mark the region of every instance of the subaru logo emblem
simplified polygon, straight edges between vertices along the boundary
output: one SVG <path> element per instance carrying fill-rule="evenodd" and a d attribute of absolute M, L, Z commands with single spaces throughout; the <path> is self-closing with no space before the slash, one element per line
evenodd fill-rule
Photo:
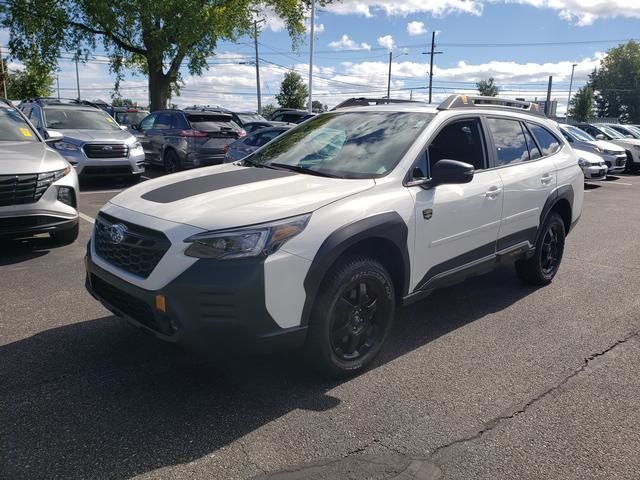
<path fill-rule="evenodd" d="M 113 149 L 113 147 L 109 145 L 106 145 L 102 147 L 102 150 L 105 151 L 112 151 Z"/>
<path fill-rule="evenodd" d="M 124 241 L 127 235 L 127 229 L 124 225 L 120 224 L 115 224 L 110 227 L 108 232 L 111 243 L 115 244 L 119 244 Z"/>

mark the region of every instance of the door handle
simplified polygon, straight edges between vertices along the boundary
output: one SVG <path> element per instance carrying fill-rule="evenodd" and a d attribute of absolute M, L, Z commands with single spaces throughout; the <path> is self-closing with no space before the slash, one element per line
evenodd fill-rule
<path fill-rule="evenodd" d="M 551 182 L 552 180 L 552 176 L 548 173 L 541 177 L 541 183 L 545 185 Z"/>
<path fill-rule="evenodd" d="M 496 186 L 492 186 L 485 194 L 485 198 L 486 197 L 490 199 L 494 199 L 501 193 L 502 189 Z"/>

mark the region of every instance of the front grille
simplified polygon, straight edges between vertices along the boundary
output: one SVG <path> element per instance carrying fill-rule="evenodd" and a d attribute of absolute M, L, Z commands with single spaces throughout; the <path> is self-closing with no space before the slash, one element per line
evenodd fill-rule
<path fill-rule="evenodd" d="M 175 334 L 175 329 L 168 319 L 156 319 L 150 306 L 144 301 L 106 282 L 97 276 L 92 274 L 90 279 L 91 287 L 95 295 L 119 312 L 152 329 L 167 335 Z"/>
<path fill-rule="evenodd" d="M 131 175 L 132 171 L 130 167 L 126 166 L 87 166 L 81 171 L 81 175 Z"/>
<path fill-rule="evenodd" d="M 124 144 L 86 144 L 83 148 L 85 155 L 89 158 L 105 159 L 110 158 L 120 158 L 127 157 L 129 152 L 129 147 Z"/>
<path fill-rule="evenodd" d="M 58 171 L 48 172 L 37 174 L 11 175 L 0 175 L 0 206 L 5 206 L 27 204 L 38 202 L 50 185 L 64 176 L 65 170 Z"/>
<path fill-rule="evenodd" d="M 134 275 L 144 278 L 148 277 L 170 247 L 170 243 L 166 236 L 160 232 L 119 220 L 101 212 L 96 219 L 95 228 L 95 251 L 102 259 Z M 126 230 L 120 243 L 114 243 L 111 233 L 111 227 L 118 224 L 123 226 Z"/>

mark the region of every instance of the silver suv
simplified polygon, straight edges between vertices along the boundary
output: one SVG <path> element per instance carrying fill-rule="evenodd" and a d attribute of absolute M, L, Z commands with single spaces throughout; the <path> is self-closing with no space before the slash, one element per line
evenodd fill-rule
<path fill-rule="evenodd" d="M 45 142 L 20 111 L 4 100 L 0 99 L 0 238 L 16 238 L 41 233 L 49 233 L 53 239 L 62 243 L 71 243 L 78 237 L 78 178 L 76 173 L 66 160 L 46 144 L 62 140 L 62 136 L 55 132 Z"/>
<path fill-rule="evenodd" d="M 48 138 L 54 130 L 63 134 L 63 140 L 54 144 L 55 148 L 73 165 L 80 176 L 130 176 L 139 177 L 144 171 L 145 156 L 141 145 L 132 134 L 120 127 L 113 118 L 102 110 L 87 102 L 80 102 L 73 100 L 62 100 L 55 98 L 39 98 L 21 103 L 20 108 L 38 130 L 43 138 Z"/>

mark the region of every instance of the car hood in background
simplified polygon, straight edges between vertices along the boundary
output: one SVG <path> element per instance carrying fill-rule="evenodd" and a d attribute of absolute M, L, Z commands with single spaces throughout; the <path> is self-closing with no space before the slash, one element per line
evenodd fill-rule
<path fill-rule="evenodd" d="M 56 152 L 49 148 L 43 142 L 0 142 L 0 175 L 13 175 L 28 174 L 52 171 L 64 168 L 69 164 Z"/>
<path fill-rule="evenodd" d="M 65 137 L 65 141 L 69 141 L 73 143 L 96 142 L 121 142 L 130 143 L 134 141 L 135 137 L 130 133 L 121 129 L 115 130 L 88 130 L 66 129 L 61 129 L 51 128 L 51 130 L 58 131 Z"/>
<path fill-rule="evenodd" d="M 591 164 L 599 165 L 604 162 L 601 156 L 589 150 L 583 150 L 579 148 L 574 148 L 574 150 L 579 157 L 585 160 Z"/>
<path fill-rule="evenodd" d="M 321 177 L 287 171 L 225 164 L 161 177 L 130 188 L 112 199 L 111 204 L 166 220 L 190 225 L 208 230 L 224 229 L 266 222 L 311 212 L 330 203 L 373 187 L 376 181 L 370 179 L 352 180 Z"/>
<path fill-rule="evenodd" d="M 619 145 L 616 144 L 609 141 L 601 140 L 596 140 L 595 142 L 591 142 L 594 144 L 599 148 L 603 150 L 614 151 L 618 152 L 619 153 L 624 153 L 624 148 Z"/>

